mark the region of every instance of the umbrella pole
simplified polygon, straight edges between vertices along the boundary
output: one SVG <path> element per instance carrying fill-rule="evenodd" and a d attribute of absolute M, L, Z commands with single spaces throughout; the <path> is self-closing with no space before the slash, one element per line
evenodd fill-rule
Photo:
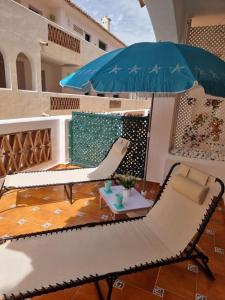
<path fill-rule="evenodd" d="M 152 121 L 152 117 L 154 102 L 154 98 L 155 96 L 153 92 L 152 96 L 151 101 L 151 106 L 149 114 L 149 119 L 148 130 L 147 137 L 146 150 L 145 161 L 144 176 L 142 192 L 143 196 L 146 192 L 146 185 L 147 169 L 149 153 L 149 151 L 150 137 Z"/>

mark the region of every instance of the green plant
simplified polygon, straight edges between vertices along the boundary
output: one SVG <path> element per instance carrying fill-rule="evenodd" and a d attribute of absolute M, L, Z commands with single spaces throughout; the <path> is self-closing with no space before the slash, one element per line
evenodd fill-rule
<path fill-rule="evenodd" d="M 116 174 L 116 178 L 119 182 L 124 188 L 129 189 L 135 186 L 136 181 L 136 177 L 128 174 L 123 175 L 121 174 Z"/>

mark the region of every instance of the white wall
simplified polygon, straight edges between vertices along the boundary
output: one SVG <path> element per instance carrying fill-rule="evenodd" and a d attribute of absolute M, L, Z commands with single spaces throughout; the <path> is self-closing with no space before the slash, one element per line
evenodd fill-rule
<path fill-rule="evenodd" d="M 41 117 L 43 118 L 35 118 L 29 119 L 31 118 L 8 120 L 1 120 L 0 123 L 0 135 L 4 134 L 8 134 L 16 132 L 20 132 L 24 131 L 40 129 L 49 128 L 51 129 L 52 157 L 52 160 L 48 162 L 42 163 L 41 166 L 42 169 L 51 167 L 59 163 L 60 161 L 60 152 L 64 146 L 61 142 L 60 139 L 60 118 L 53 117 L 51 118 L 47 118 Z M 38 169 L 41 167 L 37 166 L 33 168 L 31 169 Z"/>
<path fill-rule="evenodd" d="M 48 24 L 50 23 L 61 30 L 64 30 L 56 24 L 22 6 L 15 2 L 10 0 L 5 0 L 0 2 L 0 38 L 1 42 L 0 46 L 0 50 L 4 58 L 5 68 L 7 87 L 17 90 L 18 88 L 17 82 L 16 59 L 19 53 L 24 53 L 27 57 L 31 65 L 32 75 L 31 77 L 33 90 L 41 91 L 41 56 L 47 61 L 52 62 L 57 65 L 67 65 L 82 66 L 105 52 L 92 44 L 80 39 L 81 47 L 81 52 L 78 53 L 54 43 L 48 41 Z M 41 45 L 40 42 L 48 42 L 48 46 Z M 78 38 L 75 34 L 74 37 Z"/>
<path fill-rule="evenodd" d="M 169 151 L 172 131 L 173 127 L 173 123 L 175 103 L 175 99 L 171 97 L 162 97 L 160 98 L 156 97 L 154 101 L 154 106 L 152 116 L 152 121 L 150 142 L 149 153 L 149 157 L 147 169 L 147 180 L 155 182 L 162 182 L 164 172 L 164 168 L 166 160 L 166 157 Z"/>
<path fill-rule="evenodd" d="M 224 13 L 212 14 L 203 15 L 199 16 L 194 16 L 191 23 L 192 27 L 204 26 L 223 25 L 225 24 L 225 11 Z"/>
<path fill-rule="evenodd" d="M 42 163 L 29 169 L 29 171 L 42 170 L 50 168 L 58 164 L 63 163 L 61 164 L 67 163 L 66 159 L 68 150 L 68 145 L 65 138 L 66 134 L 69 134 L 65 130 L 66 124 L 70 118 L 70 116 L 63 117 L 51 117 L 31 118 L 4 120 L 0 120 L 0 135 L 5 134 L 10 134 L 10 133 L 26 131 L 39 129 L 50 128 L 51 130 L 52 159 L 50 161 Z M 2 183 L 4 179 L 0 179 L 0 186 Z"/>
<path fill-rule="evenodd" d="M 82 95 L 44 92 L 26 91 L 18 90 L 20 91 L 13 91 L 9 89 L 0 89 L 0 119 L 5 119 L 20 118 L 40 116 L 44 113 L 51 115 L 67 115 L 72 113 L 73 109 L 65 110 L 50 110 L 50 97 L 80 98 L 80 111 L 106 112 L 118 110 L 118 108 L 113 109 L 109 108 L 110 99 L 111 100 L 121 101 L 121 110 L 127 110 L 144 109 L 149 108 L 149 100 L 131 100 L 122 98 L 118 98 L 90 96 L 86 96 Z"/>
<path fill-rule="evenodd" d="M 30 5 L 35 8 L 41 11 L 43 16 L 45 16 L 47 18 L 52 11 L 48 4 L 48 1 L 43 1 L 45 2 L 38 0 L 40 1 L 34 0 L 20 0 L 20 4 L 25 5 L 23 6 L 29 7 L 29 5 Z"/>
<path fill-rule="evenodd" d="M 62 90 L 60 84 L 59 86 L 59 81 L 63 78 L 62 76 L 61 67 L 49 62 L 43 62 L 42 60 L 41 67 L 41 71 L 42 69 L 45 73 L 46 85 L 46 91 L 49 92 L 56 92 L 60 93 L 61 91 Z"/>
<path fill-rule="evenodd" d="M 223 12 L 225 12 L 225 1 L 223 0 L 196 0 L 183 0 L 185 7 L 185 9 L 188 13 L 190 17 L 213 14 L 215 15 L 220 14 Z"/>
<path fill-rule="evenodd" d="M 92 43 L 98 47 L 98 41 L 101 40 L 108 45 L 107 51 L 108 50 L 109 51 L 117 48 L 124 47 L 124 45 L 107 33 L 104 29 L 100 27 L 92 21 L 87 17 L 82 14 L 82 13 L 66 4 L 67 3 L 62 3 L 61 12 L 61 16 L 59 24 L 61 26 L 72 32 L 76 32 L 73 29 L 73 24 L 77 25 L 78 26 L 86 32 L 91 35 L 91 43 Z"/>
<path fill-rule="evenodd" d="M 41 76 L 38 72 L 40 64 L 40 49 L 39 40 L 46 40 L 48 35 L 47 27 L 45 23 L 38 21 L 41 19 L 38 15 L 30 13 L 21 6 L 14 2 L 9 0 L 0 1 L 0 37 L 1 43 L 0 47 L 5 59 L 7 63 L 6 69 L 11 82 L 12 89 L 15 90 L 17 89 L 17 80 L 16 63 L 16 59 L 19 53 L 24 53 L 30 61 L 32 72 L 32 83 L 33 89 L 37 90 L 41 90 Z"/>
<path fill-rule="evenodd" d="M 32 84 L 32 74 L 31 65 L 27 57 L 23 55 L 20 53 L 17 58 L 17 73 L 18 75 L 17 77 L 24 75 L 20 73 L 20 67 L 20 63 L 22 63 L 24 68 L 24 74 L 25 90 L 31 90 L 33 89 Z M 35 90 L 35 87 L 34 88 Z"/>
<path fill-rule="evenodd" d="M 157 41 L 169 41 L 178 42 L 179 36 L 176 17 L 175 12 L 174 1 L 172 0 L 145 0 L 145 3 L 152 23 L 154 31 Z M 181 3 L 181 0 L 177 0 L 180 1 Z"/>
<path fill-rule="evenodd" d="M 172 165 L 176 162 L 180 162 L 194 167 L 207 173 L 219 178 L 225 182 L 225 162 L 209 160 L 197 159 L 186 158 L 184 157 L 172 155 L 168 154 L 165 159 L 165 164 L 163 174 L 164 179 L 169 170 Z"/>
<path fill-rule="evenodd" d="M 73 33 L 76 34 L 78 33 L 72 28 L 74 24 L 80 27 L 85 32 L 91 35 L 91 41 L 94 45 L 98 46 L 98 41 L 101 40 L 108 45 L 108 50 L 111 50 L 120 47 L 124 45 L 110 35 L 102 28 L 100 27 L 88 17 L 83 15 L 80 11 L 72 7 L 65 2 L 67 1 L 61 1 L 58 4 L 57 1 L 45 0 L 21 0 L 21 4 L 27 7 L 31 5 L 38 9 L 42 11 L 43 15 L 48 19 L 50 14 L 54 14 L 56 18 L 56 23 Z M 80 37 L 84 38 L 84 36 L 80 35 Z"/>
<path fill-rule="evenodd" d="M 155 98 L 153 113 L 152 123 L 151 138 L 149 155 L 147 176 L 147 180 L 155 182 L 162 183 L 171 166 L 176 162 L 182 162 L 208 173 L 220 178 L 225 182 L 225 162 L 192 158 L 187 158 L 169 154 L 174 126 L 174 121 L 176 113 L 175 110 L 175 98 L 166 98 Z"/>

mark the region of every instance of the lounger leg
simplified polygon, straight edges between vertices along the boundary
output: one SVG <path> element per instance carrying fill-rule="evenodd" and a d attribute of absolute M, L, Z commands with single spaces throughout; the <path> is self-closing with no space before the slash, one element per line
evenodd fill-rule
<path fill-rule="evenodd" d="M 107 279 L 108 287 L 108 289 L 107 300 L 111 300 L 112 293 L 113 287 L 113 285 L 115 281 L 117 278 L 118 277 L 111 277 Z"/>
<path fill-rule="evenodd" d="M 96 283 L 95 281 L 95 285 L 97 290 L 99 300 L 104 300 L 104 297 L 103 297 L 101 289 L 99 285 L 99 284 L 98 280 Z"/>
<path fill-rule="evenodd" d="M 68 184 L 67 186 L 65 183 L 64 188 L 64 189 L 66 193 L 67 197 L 71 204 L 73 204 L 72 199 L 72 184 Z M 68 190 L 67 188 L 68 185 Z"/>
<path fill-rule="evenodd" d="M 208 261 L 209 261 L 208 257 L 197 247 L 195 247 L 195 250 L 197 254 L 197 256 L 192 257 L 192 259 L 199 267 L 208 277 L 211 280 L 215 280 L 215 278 L 211 270 L 208 265 Z"/>
<path fill-rule="evenodd" d="M 69 193 L 70 200 L 69 198 L 71 204 L 73 204 L 72 197 L 72 186 L 74 185 L 70 184 L 69 187 L 69 191 L 70 195 Z"/>
<path fill-rule="evenodd" d="M 4 180 L 1 186 L 0 191 L 0 200 L 1 198 L 5 192 L 7 190 L 4 188 L 4 184 L 5 180 Z"/>

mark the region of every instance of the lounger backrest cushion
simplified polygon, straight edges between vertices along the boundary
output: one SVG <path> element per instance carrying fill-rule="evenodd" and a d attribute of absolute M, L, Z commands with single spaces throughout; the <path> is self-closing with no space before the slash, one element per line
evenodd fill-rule
<path fill-rule="evenodd" d="M 180 193 L 185 196 L 189 199 L 199 204 L 203 203 L 205 199 L 209 189 L 210 188 L 201 184 L 200 184 L 194 180 L 180 174 L 176 174 L 178 175 L 174 175 L 171 181 L 172 186 L 174 190 Z"/>
<path fill-rule="evenodd" d="M 90 175 L 90 180 L 93 176 L 93 178 L 99 177 L 106 178 L 111 176 L 115 172 L 122 160 L 126 154 L 130 143 L 129 141 L 123 138 L 118 138 L 118 139 L 113 145 L 107 156 L 101 163 Z"/>
<path fill-rule="evenodd" d="M 172 181 L 175 175 L 180 175 L 189 177 L 189 174 L 193 174 L 193 169 L 185 165 L 181 165 L 176 167 L 172 174 L 170 179 L 163 192 L 160 199 L 152 209 L 144 220 L 146 224 L 164 243 L 169 249 L 175 253 L 179 253 L 179 251 L 183 251 L 196 233 L 207 209 L 212 200 L 213 195 L 213 191 L 215 191 L 215 177 L 207 175 L 207 180 L 205 185 L 208 189 L 208 192 L 202 205 L 192 200 L 185 195 L 173 188 Z M 200 181 L 195 183 L 201 184 L 204 173 L 201 172 Z"/>

